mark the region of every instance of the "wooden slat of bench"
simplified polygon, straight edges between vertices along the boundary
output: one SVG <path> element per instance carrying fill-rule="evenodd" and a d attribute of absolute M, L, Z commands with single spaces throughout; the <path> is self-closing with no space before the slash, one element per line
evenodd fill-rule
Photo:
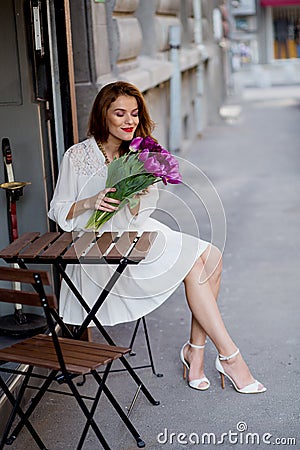
<path fill-rule="evenodd" d="M 8 361 L 20 362 L 33 365 L 56 369 L 59 369 L 59 366 L 55 350 L 51 336 L 44 336 L 43 340 L 39 339 L 41 335 L 38 335 L 4 349 L 0 350 L 0 359 Z M 122 354 L 111 351 L 109 356 L 106 351 L 102 354 L 97 350 L 90 353 L 82 350 L 82 341 L 73 341 L 75 345 L 71 346 L 72 347 L 65 345 L 65 339 L 59 338 L 64 359 L 68 370 L 75 371 L 77 373 L 85 373 L 100 366 L 108 363 L 115 359 L 119 358 Z"/>
<path fill-rule="evenodd" d="M 87 353 L 83 353 L 81 348 L 76 349 L 76 351 L 70 349 L 62 345 L 61 347 L 65 363 L 80 366 L 94 368 L 98 366 L 106 364 L 110 362 L 115 359 L 119 358 L 121 355 L 114 354 L 110 355 L 97 353 L 97 355 Z M 40 358 L 41 352 L 42 351 L 43 356 L 46 360 L 57 362 L 57 355 L 54 348 L 49 346 L 42 347 L 40 350 L 38 347 L 28 346 L 21 347 L 21 344 L 18 352 L 20 356 L 24 355 L 29 357 L 30 356 L 33 358 Z"/>
<path fill-rule="evenodd" d="M 108 351 L 125 354 L 129 352 L 130 352 L 131 349 L 126 347 L 112 346 L 108 344 L 106 344 L 92 343 L 93 347 L 96 351 Z M 68 343 L 68 345 L 75 346 L 77 346 L 79 341 L 82 348 L 88 348 L 92 347 L 90 342 L 80 341 L 74 339 L 68 338 L 63 338 L 59 337 L 60 342 Z M 35 339 L 48 339 L 47 335 L 39 334 L 35 336 Z"/>
<path fill-rule="evenodd" d="M 118 240 L 112 249 L 105 258 L 107 261 L 114 260 L 118 260 L 125 256 L 137 235 L 139 233 L 135 232 L 131 231 L 132 232 L 124 232 Z"/>
<path fill-rule="evenodd" d="M 93 232 L 88 232 L 86 233 L 85 233 L 74 242 L 73 244 L 67 251 L 63 256 L 63 259 L 66 260 L 71 259 L 69 260 L 79 259 L 83 253 L 95 238 L 95 233 Z"/>
<path fill-rule="evenodd" d="M 0 351 L 1 356 L 5 355 L 7 359 L 13 356 L 15 360 L 22 362 L 26 361 L 35 366 L 35 361 L 38 365 L 46 362 L 47 367 L 59 368 L 57 356 L 53 344 L 52 338 L 50 336 L 48 340 L 40 349 L 36 344 L 33 338 L 13 345 Z M 63 347 L 62 348 L 66 365 L 86 368 L 90 369 L 101 365 L 112 360 L 105 356 L 103 357 L 99 354 L 97 358 L 91 359 L 87 358 L 78 352 L 76 355 L 66 354 Z"/>
<path fill-rule="evenodd" d="M 61 255 L 65 250 L 73 241 L 74 238 L 77 237 L 78 233 L 76 232 L 65 232 L 54 242 L 53 242 L 51 246 L 40 255 L 41 260 L 42 259 L 55 259 Z"/>
<path fill-rule="evenodd" d="M 106 354 L 102 354 L 98 351 L 93 353 L 83 352 L 80 341 L 77 341 L 77 346 L 70 347 L 66 346 L 61 341 L 61 348 L 65 363 L 80 366 L 93 368 L 100 365 L 108 363 L 121 356 L 121 354 L 111 353 L 111 355 Z M 57 362 L 57 355 L 51 338 L 41 344 L 42 343 L 36 341 L 34 337 L 30 339 L 11 346 L 11 348 L 16 355 L 28 357 L 32 356 L 32 360 L 44 358 L 49 361 Z"/>
<path fill-rule="evenodd" d="M 13 242 L 7 246 L 7 247 L 0 251 L 0 257 L 4 259 L 14 258 L 18 256 L 19 252 L 24 248 L 31 242 L 32 242 L 41 234 L 38 232 L 29 232 L 24 234 Z"/>
<path fill-rule="evenodd" d="M 136 244 L 128 257 L 129 260 L 136 262 L 138 262 L 144 259 L 147 255 L 153 243 L 157 236 L 157 232 L 143 232 L 143 233 Z"/>
<path fill-rule="evenodd" d="M 30 292 L 20 291 L 12 289 L 4 289 L 0 288 L 0 301 L 8 303 L 17 303 L 30 306 L 37 306 L 41 307 L 42 306 L 40 298 L 38 294 L 34 292 Z M 49 294 L 51 295 L 47 295 L 48 302 L 50 307 L 56 309 L 58 308 L 58 304 L 55 295 Z"/>
<path fill-rule="evenodd" d="M 116 359 L 121 356 L 124 352 L 117 352 L 112 345 L 109 349 L 102 349 L 94 345 L 94 343 L 89 342 L 87 346 L 83 346 L 81 340 L 71 340 L 67 338 L 59 338 L 59 342 L 63 350 L 64 356 L 72 356 L 83 360 L 96 361 L 99 357 L 104 358 Z M 35 345 L 37 352 L 43 351 L 49 351 L 49 354 L 55 354 L 54 344 L 51 348 L 48 343 L 49 339 L 40 339 L 40 335 L 38 335 L 31 338 L 32 344 Z"/>
<path fill-rule="evenodd" d="M 112 232 L 104 232 L 97 240 L 95 244 L 93 245 L 89 251 L 84 257 L 85 260 L 96 259 L 100 259 L 105 253 L 114 240 L 116 238 L 117 234 L 116 232 L 110 233 Z"/>
<path fill-rule="evenodd" d="M 0 280 L 7 281 L 17 281 L 25 283 L 33 283 L 34 281 L 33 275 L 34 273 L 38 273 L 39 274 L 44 285 L 50 285 L 50 280 L 48 272 L 44 271 L 40 271 L 38 270 L 36 271 L 24 269 L 20 269 L 9 267 L 0 267 Z"/>
<path fill-rule="evenodd" d="M 6 349 L 2 349 L 4 350 L 0 350 L 0 360 L 25 364 L 32 365 L 38 367 L 46 368 L 47 369 L 60 370 L 60 366 L 58 362 L 56 363 L 42 358 L 42 354 L 40 359 L 36 358 L 33 358 L 29 356 L 22 356 L 16 355 L 12 350 Z M 69 364 L 66 366 L 67 370 L 73 373 L 80 374 L 86 374 L 90 372 L 90 369 L 91 368 Z"/>
<path fill-rule="evenodd" d="M 56 364 L 52 362 L 48 361 L 44 358 L 42 354 L 40 358 L 32 358 L 32 356 L 22 355 L 18 354 L 20 353 L 15 353 L 15 349 L 11 347 L 7 348 L 5 348 L 0 350 L 0 359 L 4 361 L 15 362 L 19 363 L 32 365 L 45 368 L 59 370 L 60 368 L 59 364 L 58 363 Z"/>
<path fill-rule="evenodd" d="M 23 250 L 18 254 L 22 258 L 34 258 L 52 242 L 59 237 L 60 233 L 56 232 L 47 232 L 41 236 Z"/>

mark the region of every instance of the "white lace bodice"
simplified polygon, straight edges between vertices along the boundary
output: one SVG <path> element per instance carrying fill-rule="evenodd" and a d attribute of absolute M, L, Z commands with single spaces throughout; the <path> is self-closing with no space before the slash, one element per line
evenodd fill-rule
<path fill-rule="evenodd" d="M 78 144 L 74 145 L 67 150 L 65 156 L 70 159 L 74 169 L 75 173 L 80 176 L 91 176 L 98 172 L 102 172 L 105 177 L 107 170 L 104 158 L 102 154 L 99 150 L 94 138 L 90 138 Z"/>

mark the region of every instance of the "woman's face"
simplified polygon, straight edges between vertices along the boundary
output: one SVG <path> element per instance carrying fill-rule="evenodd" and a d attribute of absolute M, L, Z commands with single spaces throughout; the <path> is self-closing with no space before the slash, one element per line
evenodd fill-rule
<path fill-rule="evenodd" d="M 129 141 L 133 139 L 135 131 L 139 123 L 139 116 L 138 105 L 135 97 L 122 95 L 112 102 L 107 112 L 107 124 L 109 131 L 109 138 L 113 138 L 118 140 L 122 140 Z"/>

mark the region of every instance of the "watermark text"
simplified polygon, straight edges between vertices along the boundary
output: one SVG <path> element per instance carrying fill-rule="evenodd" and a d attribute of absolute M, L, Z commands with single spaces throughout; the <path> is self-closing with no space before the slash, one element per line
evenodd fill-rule
<path fill-rule="evenodd" d="M 276 437 L 268 432 L 263 433 L 249 432 L 247 422 L 241 421 L 237 423 L 235 430 L 229 430 L 218 435 L 212 432 L 207 432 L 199 433 L 193 432 L 189 433 L 179 432 L 171 432 L 168 428 L 164 428 L 164 430 L 157 435 L 157 442 L 162 445 L 167 445 L 165 444 L 173 445 L 177 444 L 185 446 L 190 445 L 220 445 L 228 443 L 230 444 L 251 445 L 258 445 L 262 444 L 269 445 L 276 445 L 297 446 L 296 438 L 292 437 Z"/>

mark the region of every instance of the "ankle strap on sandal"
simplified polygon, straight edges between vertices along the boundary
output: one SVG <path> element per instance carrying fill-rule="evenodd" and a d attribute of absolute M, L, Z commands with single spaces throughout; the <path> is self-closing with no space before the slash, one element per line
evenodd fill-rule
<path fill-rule="evenodd" d="M 193 348 L 201 349 L 205 348 L 205 346 L 207 342 L 207 341 L 206 339 L 204 345 L 196 345 L 191 343 L 189 339 L 188 344 Z"/>
<path fill-rule="evenodd" d="M 220 354 L 219 355 L 219 360 L 222 361 L 227 361 L 233 358 L 238 355 L 240 351 L 239 351 L 238 347 L 237 350 L 232 354 L 228 356 L 224 356 Z"/>

